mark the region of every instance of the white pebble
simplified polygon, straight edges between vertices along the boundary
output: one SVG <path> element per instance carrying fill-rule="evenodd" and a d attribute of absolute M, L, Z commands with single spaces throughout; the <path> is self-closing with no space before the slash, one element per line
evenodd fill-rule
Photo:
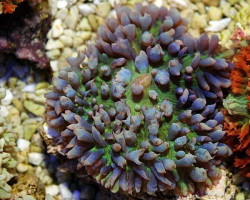
<path fill-rule="evenodd" d="M 9 111 L 5 106 L 1 106 L 0 104 L 0 117 L 3 117 L 4 118 L 8 116 L 9 115 Z"/>
<path fill-rule="evenodd" d="M 13 97 L 13 96 L 10 90 L 8 88 L 6 91 L 6 95 L 1 101 L 2 105 L 10 105 L 12 101 Z"/>
<path fill-rule="evenodd" d="M 57 4 L 57 8 L 60 9 L 65 8 L 68 4 L 67 0 L 58 0 Z"/>
<path fill-rule="evenodd" d="M 63 30 L 63 28 L 61 19 L 56 19 L 53 23 L 51 30 L 51 33 L 53 38 L 58 38 L 61 34 L 62 36 Z"/>
<path fill-rule="evenodd" d="M 80 13 L 84 16 L 88 16 L 90 14 L 95 13 L 95 6 L 93 4 L 89 4 L 83 3 L 85 4 L 82 4 L 78 6 L 79 10 Z"/>
<path fill-rule="evenodd" d="M 29 148 L 30 144 L 30 141 L 23 139 L 21 139 L 21 138 L 17 140 L 17 146 L 20 150 L 21 151 L 22 151 Z"/>
<path fill-rule="evenodd" d="M 47 43 L 45 48 L 47 49 L 45 50 L 59 49 L 64 47 L 63 43 L 59 40 L 57 40 L 49 39 Z"/>
<path fill-rule="evenodd" d="M 59 185 L 60 193 L 61 194 L 63 199 L 72 199 L 73 196 L 71 191 L 69 190 L 68 185 L 67 183 L 62 183 Z"/>
<path fill-rule="evenodd" d="M 205 29 L 205 31 L 216 32 L 218 32 L 222 30 L 228 26 L 231 21 L 231 18 L 226 18 L 216 21 L 209 21 L 209 25 L 211 25 Z"/>
<path fill-rule="evenodd" d="M 45 188 L 46 193 L 48 193 L 53 196 L 56 196 L 59 192 L 59 187 L 56 185 L 50 185 Z"/>
<path fill-rule="evenodd" d="M 58 61 L 56 60 L 52 61 L 50 61 L 50 65 L 53 72 L 57 72 L 58 70 Z"/>
<path fill-rule="evenodd" d="M 40 165 L 44 158 L 44 155 L 42 153 L 38 153 L 34 152 L 33 153 L 29 153 L 28 157 L 29 163 L 30 163 L 37 166 Z"/>
<path fill-rule="evenodd" d="M 34 84 L 29 84 L 25 86 L 22 90 L 22 92 L 26 92 L 33 93 L 35 92 L 35 89 L 36 85 Z"/>

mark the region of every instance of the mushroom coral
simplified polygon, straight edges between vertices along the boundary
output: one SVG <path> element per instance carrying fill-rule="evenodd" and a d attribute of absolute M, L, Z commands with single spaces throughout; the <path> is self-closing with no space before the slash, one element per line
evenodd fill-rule
<path fill-rule="evenodd" d="M 223 113 L 217 110 L 217 105 L 222 101 L 223 91 L 231 86 L 230 72 L 233 68 L 233 64 L 223 59 L 223 54 L 219 54 L 220 48 L 218 36 L 213 35 L 210 39 L 206 34 L 202 34 L 200 38 L 195 39 L 185 33 L 187 26 L 187 21 L 183 19 L 175 8 L 156 7 L 155 5 L 144 6 L 136 3 L 133 10 L 127 7 L 116 6 L 117 19 L 113 18 L 106 19 L 106 25 L 99 27 L 96 45 L 88 47 L 84 55 L 80 54 L 75 58 L 67 58 L 70 66 L 61 70 L 58 76 L 53 78 L 53 86 L 46 96 L 46 119 L 49 127 L 48 131 L 57 147 L 59 153 L 70 159 L 76 160 L 78 169 L 84 168 L 99 184 L 115 193 L 118 192 L 142 198 L 162 195 L 175 194 L 185 196 L 191 193 L 204 193 L 205 189 L 212 186 L 220 177 L 219 167 L 223 159 L 232 154 L 230 147 L 220 141 L 226 132 L 222 130 Z"/>
<path fill-rule="evenodd" d="M 224 108 L 227 110 L 224 110 L 225 117 L 224 122 L 224 127 L 226 134 L 223 139 L 232 149 L 235 154 L 234 166 L 240 169 L 240 174 L 245 177 L 250 178 L 250 133 L 249 129 L 250 109 L 250 68 L 249 64 L 250 60 L 250 45 L 241 48 L 234 58 L 235 68 L 231 73 L 232 87 L 231 85 L 232 92 L 223 102 Z"/>
<path fill-rule="evenodd" d="M 1 9 L 0 15 L 2 11 L 4 14 L 9 13 L 11 14 L 12 13 L 15 11 L 15 7 L 16 8 L 18 3 L 23 2 L 23 0 L 16 0 L 12 1 L 8 0 L 2 0 L 4 1 L 0 1 L 0 11 Z"/>

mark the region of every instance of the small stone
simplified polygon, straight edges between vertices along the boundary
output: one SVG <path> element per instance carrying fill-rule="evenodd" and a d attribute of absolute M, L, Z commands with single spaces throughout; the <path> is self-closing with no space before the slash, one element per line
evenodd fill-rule
<path fill-rule="evenodd" d="M 33 153 L 29 153 L 28 156 L 29 163 L 30 163 L 37 166 L 41 164 L 41 163 L 44 159 L 44 155 L 41 153 L 31 152 Z"/>
<path fill-rule="evenodd" d="M 228 2 L 232 5 L 234 5 L 240 2 L 242 0 L 228 0 Z"/>
<path fill-rule="evenodd" d="M 77 31 L 81 30 L 86 31 L 91 31 L 92 29 L 87 18 L 85 16 L 84 19 L 83 17 L 77 26 L 76 29 Z"/>
<path fill-rule="evenodd" d="M 71 56 L 72 54 L 72 49 L 68 47 L 65 47 L 62 52 L 61 57 L 66 59 L 67 58 Z"/>
<path fill-rule="evenodd" d="M 16 77 L 12 77 L 8 79 L 8 86 L 13 89 L 15 86 L 16 88 L 17 81 L 18 79 Z"/>
<path fill-rule="evenodd" d="M 48 194 L 46 194 L 45 200 L 55 200 L 52 195 Z"/>
<path fill-rule="evenodd" d="M 72 194 L 68 187 L 68 184 L 66 183 L 61 183 L 59 186 L 60 194 L 61 194 L 63 199 L 72 199 Z"/>
<path fill-rule="evenodd" d="M 57 72 L 58 70 L 58 61 L 56 60 L 54 61 L 50 61 L 50 66 L 53 72 Z"/>
<path fill-rule="evenodd" d="M 38 104 L 28 100 L 25 100 L 24 103 L 25 110 L 26 109 L 33 114 L 37 116 L 41 116 L 45 113 L 45 109 L 43 105 Z"/>
<path fill-rule="evenodd" d="M 219 6 L 220 0 L 202 0 L 203 3 L 209 6 L 215 6 L 215 7 Z"/>
<path fill-rule="evenodd" d="M 212 20 L 220 20 L 222 18 L 222 14 L 221 9 L 220 9 L 216 7 L 212 6 L 210 7 L 209 8 L 208 14 L 211 21 Z"/>
<path fill-rule="evenodd" d="M 37 124 L 26 124 L 28 125 L 24 125 L 24 137 L 26 140 L 30 140 L 34 133 L 37 131 L 37 126 L 38 128 Z"/>
<path fill-rule="evenodd" d="M 68 4 L 67 0 L 58 0 L 57 3 L 57 8 L 60 9 L 65 8 Z"/>
<path fill-rule="evenodd" d="M 57 12 L 55 17 L 56 19 L 60 19 L 60 20 L 64 21 L 64 20 L 66 17 L 68 13 L 68 9 L 67 8 L 63 8 L 61 9 Z M 51 35 L 52 37 L 52 32 Z"/>
<path fill-rule="evenodd" d="M 5 97 L 1 100 L 1 104 L 6 106 L 11 104 L 13 97 L 12 92 L 8 89 L 7 88 Z"/>
<path fill-rule="evenodd" d="M 21 150 L 19 151 L 24 151 L 24 150 L 29 148 L 30 144 L 30 141 L 23 139 L 19 138 L 17 141 L 17 147 Z"/>
<path fill-rule="evenodd" d="M 91 14 L 95 13 L 95 6 L 93 4 L 89 4 L 86 3 L 82 4 L 81 4 L 78 6 L 80 14 L 84 15 L 82 16 L 87 16 Z"/>
<path fill-rule="evenodd" d="M 8 116 L 9 114 L 9 110 L 4 106 L 0 106 L 0 117 L 3 117 L 4 118 Z"/>
<path fill-rule="evenodd" d="M 111 8 L 109 3 L 107 2 L 102 2 L 98 4 L 96 10 L 96 12 L 99 16 L 104 18 L 107 17 L 108 13 L 109 14 Z"/>
<path fill-rule="evenodd" d="M 35 87 L 35 89 L 36 91 L 40 89 L 46 89 L 51 85 L 47 82 L 39 82 Z"/>
<path fill-rule="evenodd" d="M 89 15 L 88 16 L 88 20 L 93 30 L 96 31 L 98 27 L 97 19 L 95 15 L 91 14 Z"/>
<path fill-rule="evenodd" d="M 205 6 L 202 2 L 197 2 L 196 5 L 198 8 L 199 13 L 201 14 L 205 14 L 206 13 Z"/>
<path fill-rule="evenodd" d="M 76 48 L 85 42 L 84 41 L 82 38 L 83 37 L 78 37 L 80 36 L 76 37 L 75 37 L 73 41 L 73 47 Z"/>
<path fill-rule="evenodd" d="M 80 37 L 85 41 L 89 39 L 90 39 L 91 35 L 91 32 L 87 31 L 78 31 L 76 34 L 77 37 Z"/>
<path fill-rule="evenodd" d="M 245 200 L 245 197 L 243 192 L 241 192 L 237 194 L 235 200 Z"/>
<path fill-rule="evenodd" d="M 46 193 L 51 194 L 49 195 L 55 196 L 59 194 L 59 187 L 56 185 L 48 185 L 50 186 L 46 186 L 45 189 Z"/>
<path fill-rule="evenodd" d="M 46 52 L 47 57 L 51 59 L 52 60 L 58 59 L 60 57 L 61 53 L 59 49 L 53 49 L 51 50 Z"/>
<path fill-rule="evenodd" d="M 64 47 L 64 44 L 59 40 L 57 40 L 49 39 L 47 43 L 46 44 L 45 48 L 47 49 L 45 50 L 59 49 Z"/>
<path fill-rule="evenodd" d="M 23 195 L 22 198 L 22 200 L 36 200 L 33 196 L 29 195 Z"/>
<path fill-rule="evenodd" d="M 17 108 L 19 112 L 22 112 L 24 108 L 23 109 L 23 104 L 22 103 L 19 99 L 15 98 L 13 98 L 12 103 L 15 107 L 16 108 Z"/>
<path fill-rule="evenodd" d="M 77 6 L 72 6 L 70 9 L 70 10 L 67 17 L 65 18 L 64 22 L 67 27 L 73 30 L 75 29 L 78 19 L 78 17 L 79 15 Z"/>
<path fill-rule="evenodd" d="M 2 100 L 6 95 L 6 90 L 4 88 L 0 88 L 0 100 Z"/>
<path fill-rule="evenodd" d="M 75 36 L 75 32 L 73 30 L 69 29 L 64 29 L 64 35 L 69 36 L 72 38 L 76 37 Z"/>
<path fill-rule="evenodd" d="M 204 30 L 208 31 L 213 32 L 218 32 L 222 30 L 228 26 L 231 21 L 231 18 L 224 18 L 218 21 L 209 21 L 209 25 L 211 25 Z"/>
<path fill-rule="evenodd" d="M 63 36 L 59 36 L 61 37 L 59 38 L 63 43 L 65 47 L 71 47 L 73 43 L 73 39 L 69 36 L 65 35 L 61 35 Z"/>
<path fill-rule="evenodd" d="M 51 32 L 53 38 L 58 38 L 61 34 L 62 36 L 63 30 L 63 28 L 61 19 L 56 19 L 53 23 L 52 25 Z"/>
<path fill-rule="evenodd" d="M 28 171 L 29 167 L 29 165 L 23 163 L 19 163 L 16 168 L 18 169 L 16 170 L 20 173 L 24 173 Z"/>
<path fill-rule="evenodd" d="M 207 15 L 204 14 L 200 15 L 197 13 L 195 13 L 194 16 L 193 16 L 191 21 L 190 24 L 193 29 L 203 30 L 207 25 Z"/>
<path fill-rule="evenodd" d="M 34 84 L 29 84 L 25 86 L 22 90 L 22 92 L 26 92 L 33 93 L 35 90 L 35 84 L 33 83 Z"/>
<path fill-rule="evenodd" d="M 140 112 L 141 110 L 141 106 L 138 104 L 135 105 L 135 110 L 136 112 Z"/>
<path fill-rule="evenodd" d="M 81 45 L 77 47 L 77 52 L 84 52 L 87 48 L 87 46 L 85 45 Z"/>

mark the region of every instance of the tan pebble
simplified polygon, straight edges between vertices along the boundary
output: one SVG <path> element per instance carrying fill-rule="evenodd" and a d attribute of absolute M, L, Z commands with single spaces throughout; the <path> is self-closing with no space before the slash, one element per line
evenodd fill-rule
<path fill-rule="evenodd" d="M 211 21 L 212 20 L 220 20 L 222 17 L 222 13 L 220 9 L 216 7 L 212 6 L 210 6 L 208 13 L 208 15 Z"/>
<path fill-rule="evenodd" d="M 204 3 L 201 2 L 197 2 L 196 5 L 198 8 L 199 13 L 201 14 L 205 14 L 206 12 Z"/>
<path fill-rule="evenodd" d="M 17 171 L 20 173 L 24 173 L 28 171 L 29 169 L 29 165 L 23 163 L 19 163 L 17 166 Z"/>
<path fill-rule="evenodd" d="M 51 50 L 46 52 L 46 56 L 51 59 L 54 60 L 60 57 L 60 53 L 61 54 L 59 49 L 53 49 Z"/>
<path fill-rule="evenodd" d="M 8 85 L 11 89 L 12 88 L 16 87 L 18 79 L 16 77 L 12 77 L 8 79 Z"/>
<path fill-rule="evenodd" d="M 61 35 L 59 38 L 63 43 L 65 47 L 71 47 L 73 43 L 73 40 L 70 36 L 66 35 Z"/>
<path fill-rule="evenodd" d="M 33 114 L 37 116 L 41 116 L 45 113 L 45 109 L 43 105 L 38 104 L 31 101 L 25 100 L 24 103 L 25 110 L 26 109 Z"/>
<path fill-rule="evenodd" d="M 89 23 L 88 19 L 85 17 L 83 17 L 77 26 L 76 29 L 78 31 L 82 30 L 83 31 L 91 31 L 92 29 L 90 24 Z"/>
<path fill-rule="evenodd" d="M 203 30 L 206 26 L 207 28 L 207 15 L 204 14 L 200 15 L 197 13 L 195 13 L 194 16 L 193 16 L 191 21 L 190 24 L 193 29 L 198 29 Z"/>
<path fill-rule="evenodd" d="M 15 98 L 13 98 L 12 103 L 19 111 L 20 112 L 22 112 L 24 108 L 23 109 L 23 104 L 22 103 L 19 99 Z"/>
<path fill-rule="evenodd" d="M 96 9 L 96 13 L 101 17 L 105 17 L 103 18 L 107 17 L 108 13 L 109 14 L 111 7 L 109 3 L 107 2 L 102 2 L 100 3 L 99 3 Z"/>
<path fill-rule="evenodd" d="M 219 6 L 220 0 L 202 0 L 203 3 L 209 6 Z"/>
<path fill-rule="evenodd" d="M 96 31 L 98 27 L 98 25 L 96 17 L 94 14 L 90 14 L 88 17 L 89 22 L 93 30 Z"/>
<path fill-rule="evenodd" d="M 141 76 L 137 77 L 135 81 L 138 81 L 139 85 L 140 83 L 145 89 L 147 87 L 151 84 L 152 78 L 149 74 L 142 74 Z"/>

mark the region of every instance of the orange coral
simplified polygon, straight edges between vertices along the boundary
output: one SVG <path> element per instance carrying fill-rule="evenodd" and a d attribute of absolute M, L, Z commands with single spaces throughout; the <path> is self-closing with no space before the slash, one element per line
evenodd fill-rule
<path fill-rule="evenodd" d="M 231 73 L 232 86 L 231 87 L 233 95 L 229 95 L 229 97 L 225 100 L 226 110 L 223 111 L 225 116 L 224 123 L 224 130 L 227 132 L 224 138 L 224 142 L 229 145 L 232 149 L 236 156 L 234 162 L 234 166 L 239 168 L 242 175 L 250 179 L 250 137 L 249 128 L 250 96 L 250 45 L 247 46 L 242 48 L 234 58 L 235 68 Z M 230 104 L 234 111 L 230 110 L 230 106 L 226 106 Z M 228 113 L 238 113 L 235 115 L 231 115 Z"/>

